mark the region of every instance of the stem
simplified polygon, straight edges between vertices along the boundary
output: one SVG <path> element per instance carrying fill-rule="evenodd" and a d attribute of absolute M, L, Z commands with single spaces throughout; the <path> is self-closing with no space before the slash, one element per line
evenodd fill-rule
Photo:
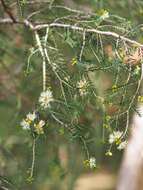
<path fill-rule="evenodd" d="M 30 179 L 34 178 L 33 177 L 34 171 L 35 162 L 35 158 L 36 150 L 35 152 L 36 148 L 36 140 L 34 137 L 33 141 L 32 154 L 32 163 L 30 173 Z"/>
<path fill-rule="evenodd" d="M 38 35 L 37 31 L 35 31 L 35 36 L 37 44 L 38 47 L 42 57 L 43 61 L 42 60 L 43 72 L 43 91 L 47 90 L 46 89 L 46 61 L 44 51 L 40 40 L 39 33 Z"/>

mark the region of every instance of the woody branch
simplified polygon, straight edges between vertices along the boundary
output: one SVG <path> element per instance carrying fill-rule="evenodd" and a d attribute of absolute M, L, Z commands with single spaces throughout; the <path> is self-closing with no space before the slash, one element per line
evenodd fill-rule
<path fill-rule="evenodd" d="M 32 22 L 27 19 L 25 19 L 22 21 L 21 21 L 17 18 L 14 17 L 13 14 L 9 8 L 6 4 L 4 0 L 0 0 L 4 10 L 7 14 L 10 17 L 8 18 L 1 18 L 0 20 L 0 24 L 17 24 L 24 25 L 29 28 L 33 31 L 42 29 L 47 28 L 67 28 L 72 30 L 77 31 L 84 33 L 86 30 L 86 33 L 95 33 L 100 35 L 109 36 L 113 37 L 113 38 L 121 40 L 128 43 L 132 45 L 136 45 L 138 47 L 143 47 L 143 44 L 140 43 L 136 41 L 119 34 L 114 32 L 109 31 L 105 31 L 99 30 L 95 28 L 86 28 L 70 24 L 60 23 L 55 22 L 51 23 L 37 24 L 36 22 Z M 71 12 L 72 9 L 69 8 Z M 74 12 L 77 10 L 73 10 Z M 78 9 L 77 12 L 78 13 L 79 13 Z M 67 7 L 64 8 L 67 9 Z"/>

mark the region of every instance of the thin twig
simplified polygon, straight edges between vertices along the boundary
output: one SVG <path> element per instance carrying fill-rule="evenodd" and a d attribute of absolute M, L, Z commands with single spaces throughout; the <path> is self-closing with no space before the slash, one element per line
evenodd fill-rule
<path fill-rule="evenodd" d="M 86 30 L 84 30 L 83 33 L 83 40 L 80 54 L 79 59 L 80 63 L 82 58 L 82 57 L 85 45 L 86 35 Z"/>
<path fill-rule="evenodd" d="M 35 162 L 36 148 L 36 140 L 34 137 L 33 141 L 32 154 L 32 163 L 30 173 L 30 179 L 34 178 L 33 177 L 34 171 Z"/>
<path fill-rule="evenodd" d="M 41 41 L 39 35 L 37 31 L 35 31 L 35 37 L 37 44 L 38 47 L 42 57 L 42 61 L 43 71 L 43 91 L 47 90 L 46 89 L 46 61 L 43 47 L 42 46 Z"/>

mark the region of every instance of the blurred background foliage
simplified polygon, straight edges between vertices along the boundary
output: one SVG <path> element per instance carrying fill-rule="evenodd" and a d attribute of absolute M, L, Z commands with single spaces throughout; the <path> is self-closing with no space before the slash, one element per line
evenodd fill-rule
<path fill-rule="evenodd" d="M 41 67 L 39 63 L 41 60 L 39 56 L 31 60 L 30 74 L 26 74 L 27 63 L 29 52 L 34 45 L 34 40 L 30 31 L 26 28 L 19 26 L 0 25 L 0 185 L 14 190 L 18 189 L 23 190 L 62 190 L 83 189 L 76 186 L 76 181 L 80 176 L 88 174 L 90 176 L 94 175 L 106 174 L 105 187 L 100 187 L 104 180 L 102 176 L 94 180 L 96 184 L 97 180 L 100 186 L 96 189 L 114 189 L 115 182 L 114 177 L 116 177 L 120 164 L 122 153 L 115 150 L 112 157 L 106 157 L 105 154 L 106 147 L 101 140 L 102 135 L 102 121 L 103 113 L 101 107 L 103 106 L 97 103 L 97 107 L 95 110 L 91 105 L 84 110 L 80 110 L 82 112 L 81 124 L 88 128 L 95 128 L 91 132 L 92 136 L 89 149 L 91 155 L 96 157 L 97 161 L 97 168 L 93 171 L 83 166 L 83 160 L 85 152 L 80 142 L 69 137 L 63 129 L 59 129 L 52 123 L 48 129 L 48 136 L 39 138 L 36 147 L 36 160 L 34 174 L 34 180 L 31 184 L 27 180 L 29 170 L 32 160 L 32 140 L 30 136 L 27 132 L 21 130 L 19 123 L 26 113 L 33 109 L 42 89 Z M 86 11 L 90 10 L 96 13 L 105 10 L 114 15 L 118 15 L 126 18 L 126 25 L 131 31 L 138 25 L 142 25 L 143 8 L 143 4 L 142 0 L 119 0 L 121 1 L 109 0 L 55 0 L 53 4 L 65 5 Z M 64 43 L 59 40 L 59 44 L 66 61 L 70 64 L 72 59 L 76 57 L 79 50 L 78 38 L 70 33 L 66 37 L 68 44 Z M 46 9 L 47 3 L 37 3 L 29 7 L 25 4 L 14 11 L 18 13 L 22 19 L 29 12 L 43 8 L 45 9 L 42 14 L 34 17 L 35 20 L 47 18 L 47 13 L 49 21 L 53 19 L 53 14 L 63 15 L 67 13 L 63 11 L 48 14 Z M 96 86 L 98 86 L 101 96 L 111 85 L 115 74 L 112 70 L 108 72 L 101 72 L 95 76 L 91 76 L 92 80 L 96 82 Z M 112 49 L 110 49 L 111 39 L 107 39 L 105 45 L 107 54 L 112 54 Z M 136 35 L 138 41 L 143 42 L 140 31 Z M 86 57 L 86 61 L 90 60 L 90 54 L 87 46 Z M 115 112 L 115 108 L 111 106 L 108 111 L 109 113 Z M 2 7 L 0 7 L 0 16 L 4 16 Z M 111 185 L 107 186 L 110 181 L 109 176 L 112 176 Z M 124 119 L 120 122 L 120 126 L 124 125 Z M 124 80 L 125 72 L 121 77 L 121 80 Z M 90 130 L 86 130 L 86 135 L 88 136 Z M 133 93 L 134 85 L 129 93 Z M 10 5 L 15 2 L 7 1 Z M 108 61 L 108 57 L 105 61 L 105 66 Z M 133 31 L 130 36 L 134 36 Z M 56 93 L 58 93 L 58 86 Z M 68 69 L 74 69 L 72 67 Z M 80 107 L 80 105 L 74 105 Z"/>

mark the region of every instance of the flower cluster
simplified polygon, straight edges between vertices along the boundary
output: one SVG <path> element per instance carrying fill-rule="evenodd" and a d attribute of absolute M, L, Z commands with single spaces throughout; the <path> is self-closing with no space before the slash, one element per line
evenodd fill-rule
<path fill-rule="evenodd" d="M 73 58 L 71 62 L 71 64 L 72 66 L 77 64 L 77 59 L 75 58 Z"/>
<path fill-rule="evenodd" d="M 108 18 L 109 18 L 109 12 L 105 10 L 104 9 L 100 17 L 103 21 L 104 20 Z"/>
<path fill-rule="evenodd" d="M 41 120 L 39 121 L 35 112 L 31 113 L 28 113 L 25 119 L 22 120 L 20 124 L 21 125 L 23 129 L 28 130 L 32 129 L 33 131 L 39 135 L 42 134 L 44 134 L 44 131 L 43 126 L 45 125 L 45 121 Z M 41 92 L 39 99 L 40 106 L 44 109 L 48 108 L 49 106 L 50 108 L 50 103 L 55 100 L 53 98 L 52 91 L 49 89 L 43 92 Z"/>
<path fill-rule="evenodd" d="M 121 142 L 118 146 L 117 149 L 120 150 L 124 149 L 127 145 L 127 141 L 125 141 Z"/>
<path fill-rule="evenodd" d="M 110 156 L 111 157 L 113 155 L 111 151 L 109 149 L 105 154 L 106 156 Z"/>
<path fill-rule="evenodd" d="M 50 107 L 50 104 L 53 100 L 54 102 L 53 94 L 52 96 L 52 91 L 49 89 L 41 93 L 39 98 L 39 102 L 42 108 L 46 109 L 46 108 Z"/>
<path fill-rule="evenodd" d="M 112 91 L 113 93 L 117 92 L 117 90 L 118 88 L 116 84 L 115 83 L 112 87 Z"/>
<path fill-rule="evenodd" d="M 84 165 L 88 166 L 89 168 L 90 166 L 90 169 L 96 168 L 96 159 L 93 157 L 92 156 L 89 160 L 85 160 L 84 163 Z"/>
<path fill-rule="evenodd" d="M 34 127 L 35 131 L 38 135 L 43 134 L 44 134 L 43 126 L 45 125 L 45 121 L 41 120 L 40 120 L 38 124 L 34 124 Z"/>
<path fill-rule="evenodd" d="M 118 143 L 120 140 L 123 134 L 123 132 L 117 131 L 113 131 L 112 135 L 111 133 L 109 137 L 109 142 L 110 144 L 114 143 Z"/>
<path fill-rule="evenodd" d="M 79 92 L 81 96 L 85 96 L 87 93 L 87 91 L 88 83 L 84 77 L 82 80 L 81 78 L 81 80 L 77 82 L 77 87 L 79 90 Z"/>
<path fill-rule="evenodd" d="M 20 124 L 24 130 L 28 130 L 33 129 L 35 133 L 36 132 L 38 135 L 43 134 L 44 134 L 44 131 L 43 126 L 45 125 L 45 121 L 41 120 L 37 122 L 37 116 L 35 112 L 31 113 L 28 113 L 25 119 L 22 120 Z"/>
<path fill-rule="evenodd" d="M 29 130 L 30 128 L 31 123 L 37 118 L 37 116 L 35 112 L 31 113 L 28 113 L 25 119 L 22 120 L 20 124 L 24 130 Z"/>
<path fill-rule="evenodd" d="M 124 132 L 118 131 L 113 131 L 113 133 L 109 135 L 109 143 L 111 144 L 115 143 L 117 146 L 118 144 L 117 149 L 120 150 L 121 150 L 125 148 L 127 144 L 127 141 L 121 141 L 121 140 L 123 133 Z"/>
<path fill-rule="evenodd" d="M 143 103 L 143 96 L 138 96 L 138 101 L 139 103 Z"/>

